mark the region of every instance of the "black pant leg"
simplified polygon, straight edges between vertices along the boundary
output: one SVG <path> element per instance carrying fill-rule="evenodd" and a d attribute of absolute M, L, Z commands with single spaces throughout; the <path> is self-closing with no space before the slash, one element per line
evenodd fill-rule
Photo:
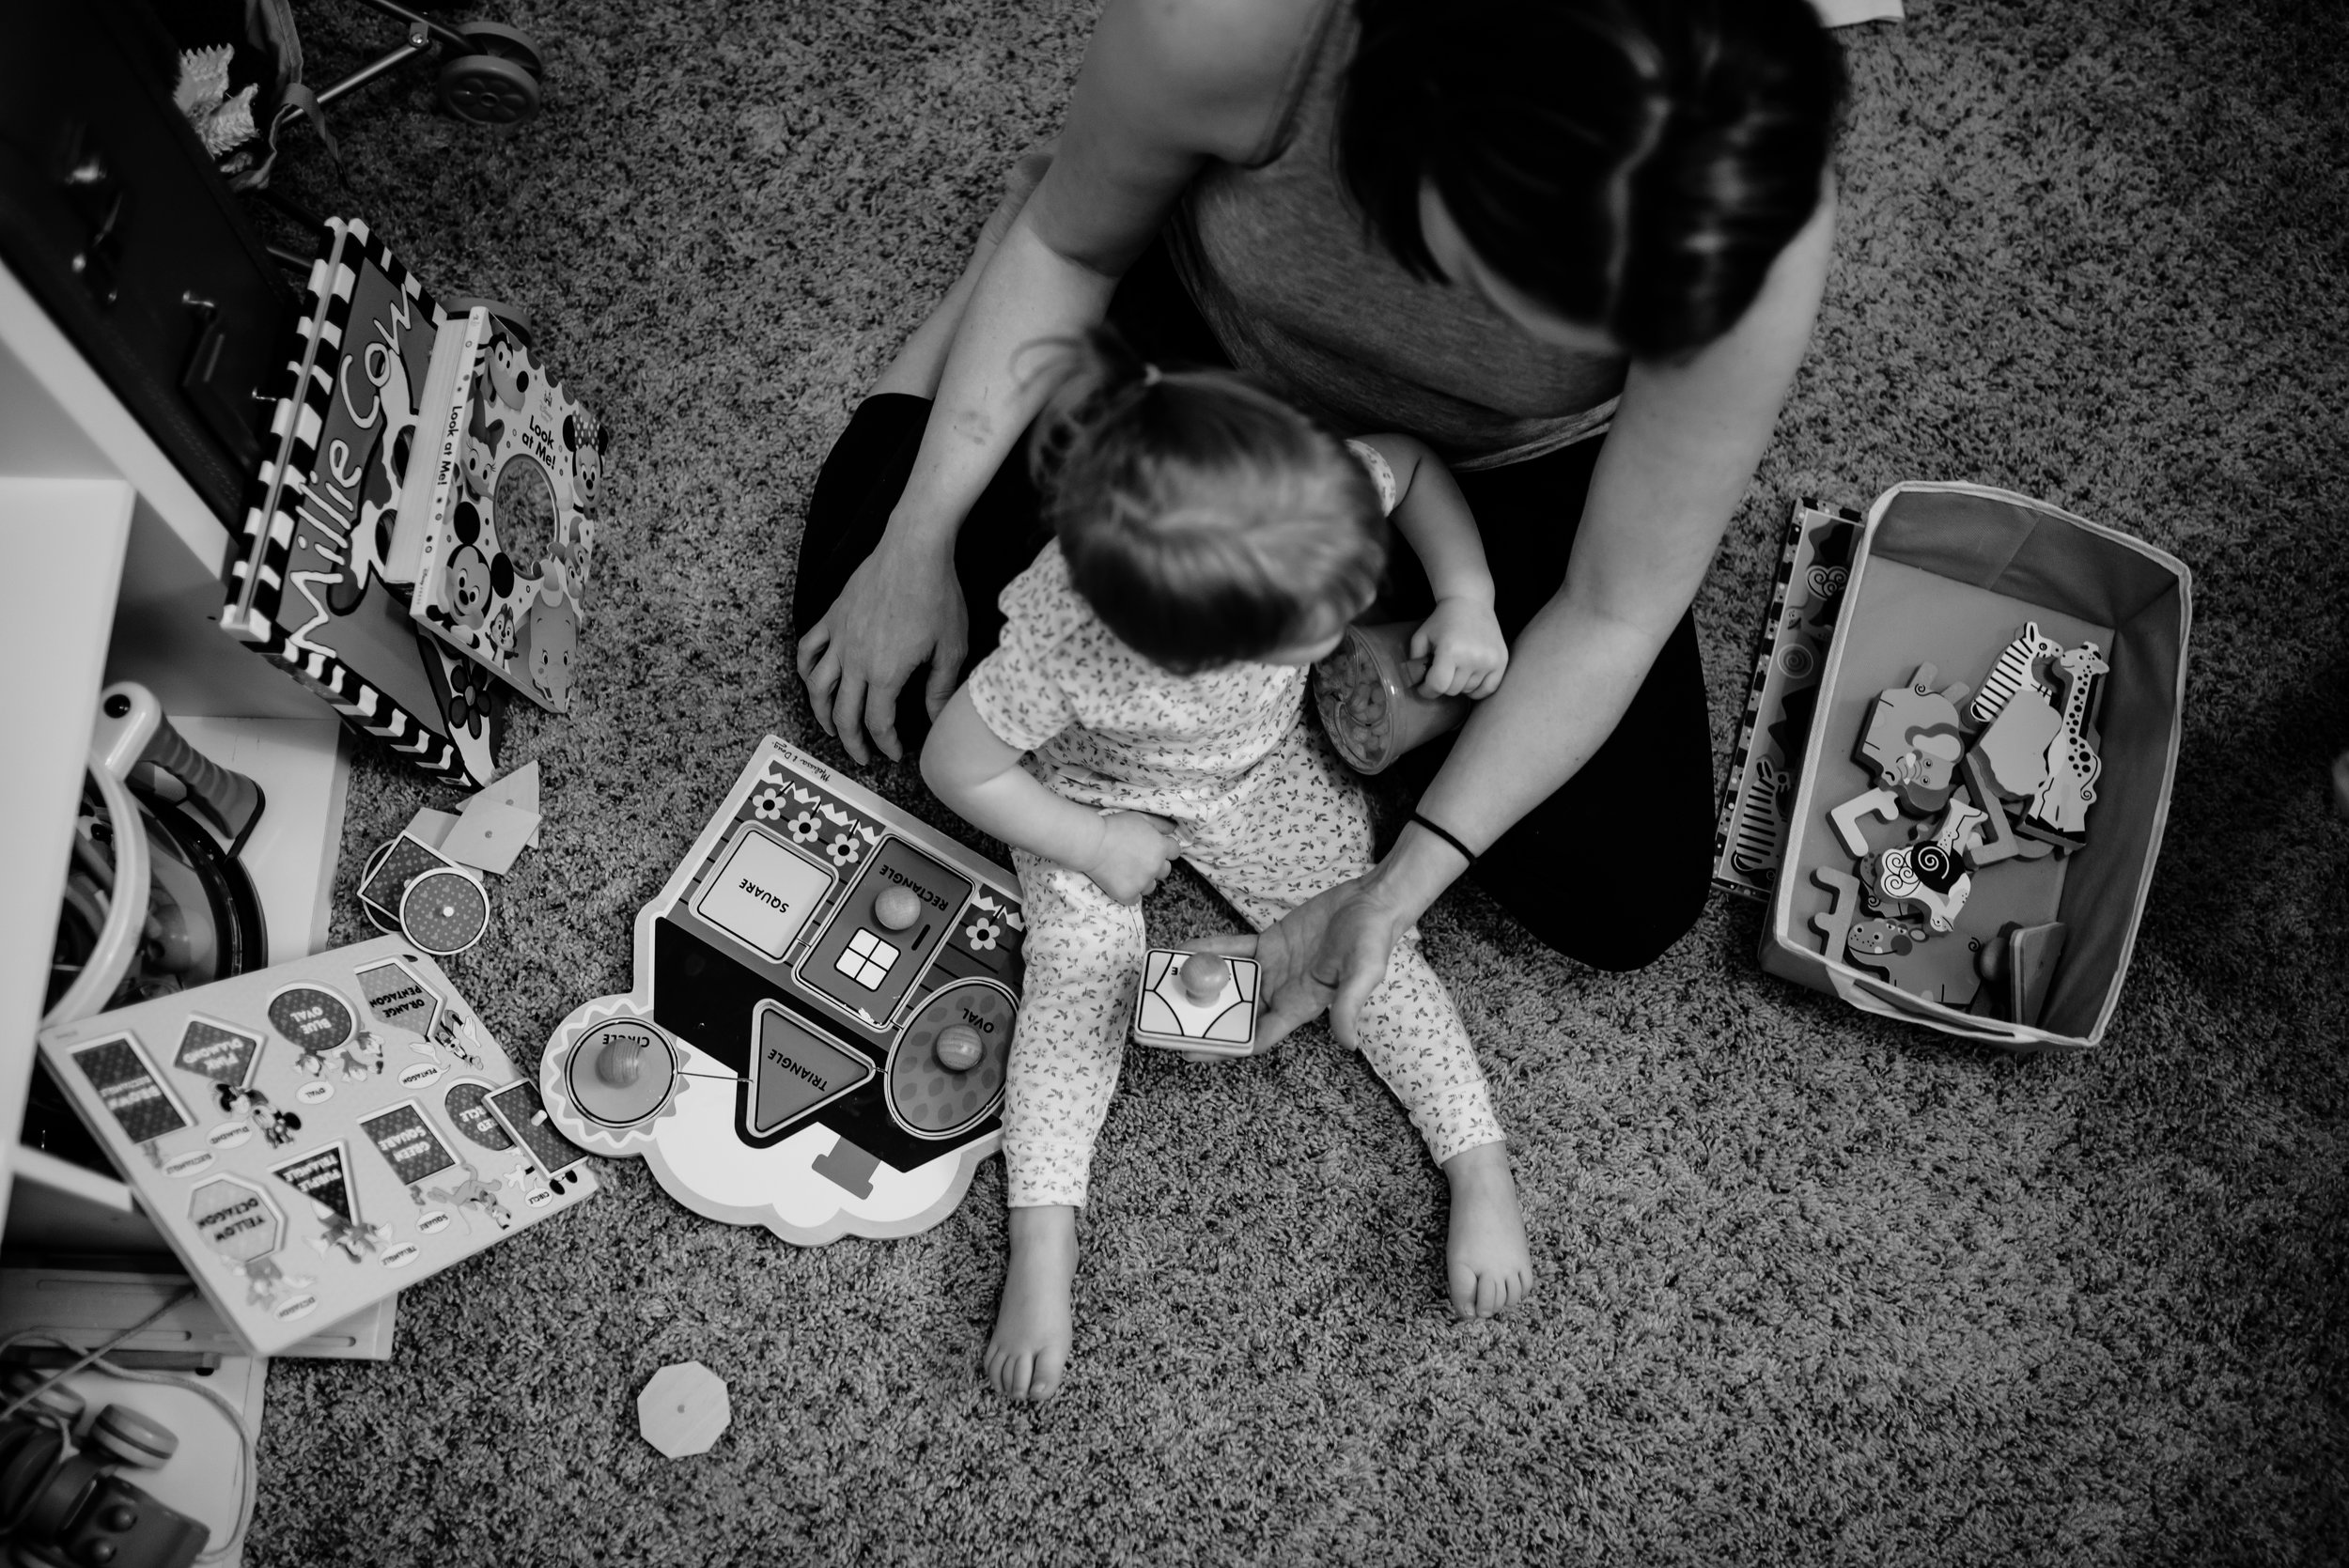
<path fill-rule="evenodd" d="M 1595 968 L 1627 970 L 1653 961 L 1695 924 L 1709 893 L 1714 810 L 1711 736 L 1701 660 L 1692 614 L 1673 630 L 1616 728 L 1577 774 L 1489 847 L 1470 875 L 1544 944 Z M 1478 523 L 1496 582 L 1496 616 L 1512 643 L 1562 583 L 1601 442 L 1593 440 L 1522 464 L 1456 475 Z M 1433 607 L 1423 572 L 1401 547 L 1377 610 L 1380 618 L 1417 618 Z M 1451 753 L 1449 736 L 1400 759 L 1394 772 L 1415 800 Z"/>

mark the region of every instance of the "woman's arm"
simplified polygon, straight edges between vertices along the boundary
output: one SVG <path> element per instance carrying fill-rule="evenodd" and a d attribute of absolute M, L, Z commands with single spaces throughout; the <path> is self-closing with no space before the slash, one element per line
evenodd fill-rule
<path fill-rule="evenodd" d="M 1812 220 L 1780 256 L 1757 303 L 1728 334 L 1679 365 L 1634 365 L 1594 477 L 1564 583 L 1517 639 L 1501 689 L 1474 712 L 1418 809 L 1480 851 L 1573 776 L 1613 730 L 1697 590 L 1751 475 L 1807 344 L 1823 287 L 1835 212 L 1831 189 Z M 1444 840 L 1413 824 L 1372 873 L 1302 907 L 1266 938 L 1271 1039 L 1330 1006 L 1333 1031 L 1350 1044 L 1358 1010 L 1382 977 L 1392 945 L 1468 864 Z"/>
<path fill-rule="evenodd" d="M 928 663 L 927 706 L 935 718 L 954 689 L 967 647 L 967 618 L 953 567 L 953 542 L 968 512 L 1051 389 L 1030 348 L 1074 336 L 1102 318 L 1119 277 L 1150 242 L 1190 178 L 1211 158 L 1246 158 L 1279 111 L 1280 88 L 1314 14 L 1311 0 L 1111 0 L 1090 42 L 1051 166 L 985 266 L 957 327 L 912 474 L 879 545 L 801 643 L 797 662 L 818 723 L 862 763 L 867 736 L 893 759 L 902 754 L 894 730 L 896 694 L 916 668 Z"/>
<path fill-rule="evenodd" d="M 924 780 L 941 801 L 975 826 L 1008 844 L 1085 874 L 1120 902 L 1133 903 L 1158 884 L 1178 848 L 1169 823 L 1145 814 L 1126 812 L 1105 814 L 1076 804 L 1051 791 L 1019 766 L 1022 754 L 988 729 L 966 690 L 958 691 L 941 712 L 925 746 L 920 764 Z"/>

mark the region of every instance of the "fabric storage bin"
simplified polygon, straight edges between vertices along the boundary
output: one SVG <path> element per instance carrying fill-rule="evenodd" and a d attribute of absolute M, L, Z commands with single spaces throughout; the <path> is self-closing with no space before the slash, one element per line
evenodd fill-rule
<path fill-rule="evenodd" d="M 2022 1050 L 2095 1047 L 2116 1008 L 2154 870 L 2179 749 L 2190 613 L 2190 573 L 2179 560 L 2141 541 L 2017 493 L 1959 483 L 1896 485 L 1875 502 L 1855 553 L 1843 611 L 1829 646 L 1797 784 L 1785 858 L 1759 949 L 1766 970 L 1837 995 L 1861 1010 Z M 2069 933 L 2038 1026 L 2004 1022 L 1932 1001 L 1825 955 L 1812 917 L 1828 912 L 1834 897 L 1812 874 L 1853 865 L 1827 814 L 1878 782 L 1853 755 L 1873 702 L 1885 689 L 1907 685 L 1920 664 L 1937 665 L 1936 686 L 1960 681 L 1977 689 L 2015 633 L 2030 620 L 2068 646 L 2093 640 L 2109 662 L 2098 716 L 2102 767 L 2086 821 L 2087 846 L 2070 856 L 2002 863 L 1981 872 L 1952 936 L 1992 937 L 2007 923 L 2065 922 Z M 1872 847 L 1900 842 L 1906 825 L 1868 822 Z"/>

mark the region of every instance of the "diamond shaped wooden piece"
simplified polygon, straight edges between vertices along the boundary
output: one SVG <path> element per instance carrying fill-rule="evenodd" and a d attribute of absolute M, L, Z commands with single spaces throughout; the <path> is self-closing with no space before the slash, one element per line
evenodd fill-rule
<path fill-rule="evenodd" d="M 708 1452 L 731 1422 L 730 1405 L 726 1383 L 701 1362 L 692 1361 L 663 1367 L 648 1381 L 637 1399 L 640 1431 L 645 1439 L 669 1458 L 678 1458 Z"/>

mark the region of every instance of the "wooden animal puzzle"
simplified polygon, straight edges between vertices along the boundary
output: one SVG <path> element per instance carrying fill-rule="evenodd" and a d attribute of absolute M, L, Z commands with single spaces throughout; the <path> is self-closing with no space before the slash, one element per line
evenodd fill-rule
<path fill-rule="evenodd" d="M 1258 1017 L 1259 967 L 1253 959 L 1155 948 L 1148 950 L 1137 988 L 1131 1026 L 1132 1036 L 1139 1044 L 1190 1053 L 1242 1057 L 1253 1053 Z"/>
<path fill-rule="evenodd" d="M 1024 924 L 1016 877 L 772 736 L 763 740 L 685 859 L 635 921 L 635 989 L 583 1004 L 557 1030 L 541 1063 L 540 1086 L 557 1126 L 599 1155 L 644 1157 L 666 1191 L 694 1212 L 734 1224 L 761 1224 L 796 1244 L 911 1234 L 933 1226 L 958 1203 L 978 1163 L 997 1150 L 1007 1056 L 1020 999 Z"/>
<path fill-rule="evenodd" d="M 1978 875 L 1999 864 L 2075 852 L 2086 845 L 2086 819 L 2101 769 L 2093 727 L 2099 679 L 2111 668 L 2093 642 L 2067 649 L 2031 621 L 1997 655 L 1970 704 L 1963 682 L 1937 690 L 1935 665 L 1920 664 L 1908 687 L 1885 690 L 1871 706 L 1854 754 L 1870 776 L 1871 788 L 1827 809 L 1828 825 L 1855 862 L 1854 876 L 1822 867 L 1813 878 L 1834 894 L 1830 912 L 1812 917 L 1828 958 L 1881 975 L 1902 988 L 1955 1008 L 1985 1004 L 2015 1022 L 2036 1023 L 2063 945 L 2061 924 L 1969 934 L 1959 927 Z M 1902 842 L 1872 845 L 1864 823 L 1937 815 L 1931 831 L 1912 820 Z"/>
<path fill-rule="evenodd" d="M 550 1126 L 536 1085 L 519 1074 L 442 970 L 400 937 L 392 935 L 51 1029 L 39 1037 L 44 1060 L 208 1298 L 260 1355 L 271 1355 L 594 1193 L 583 1153 Z"/>

